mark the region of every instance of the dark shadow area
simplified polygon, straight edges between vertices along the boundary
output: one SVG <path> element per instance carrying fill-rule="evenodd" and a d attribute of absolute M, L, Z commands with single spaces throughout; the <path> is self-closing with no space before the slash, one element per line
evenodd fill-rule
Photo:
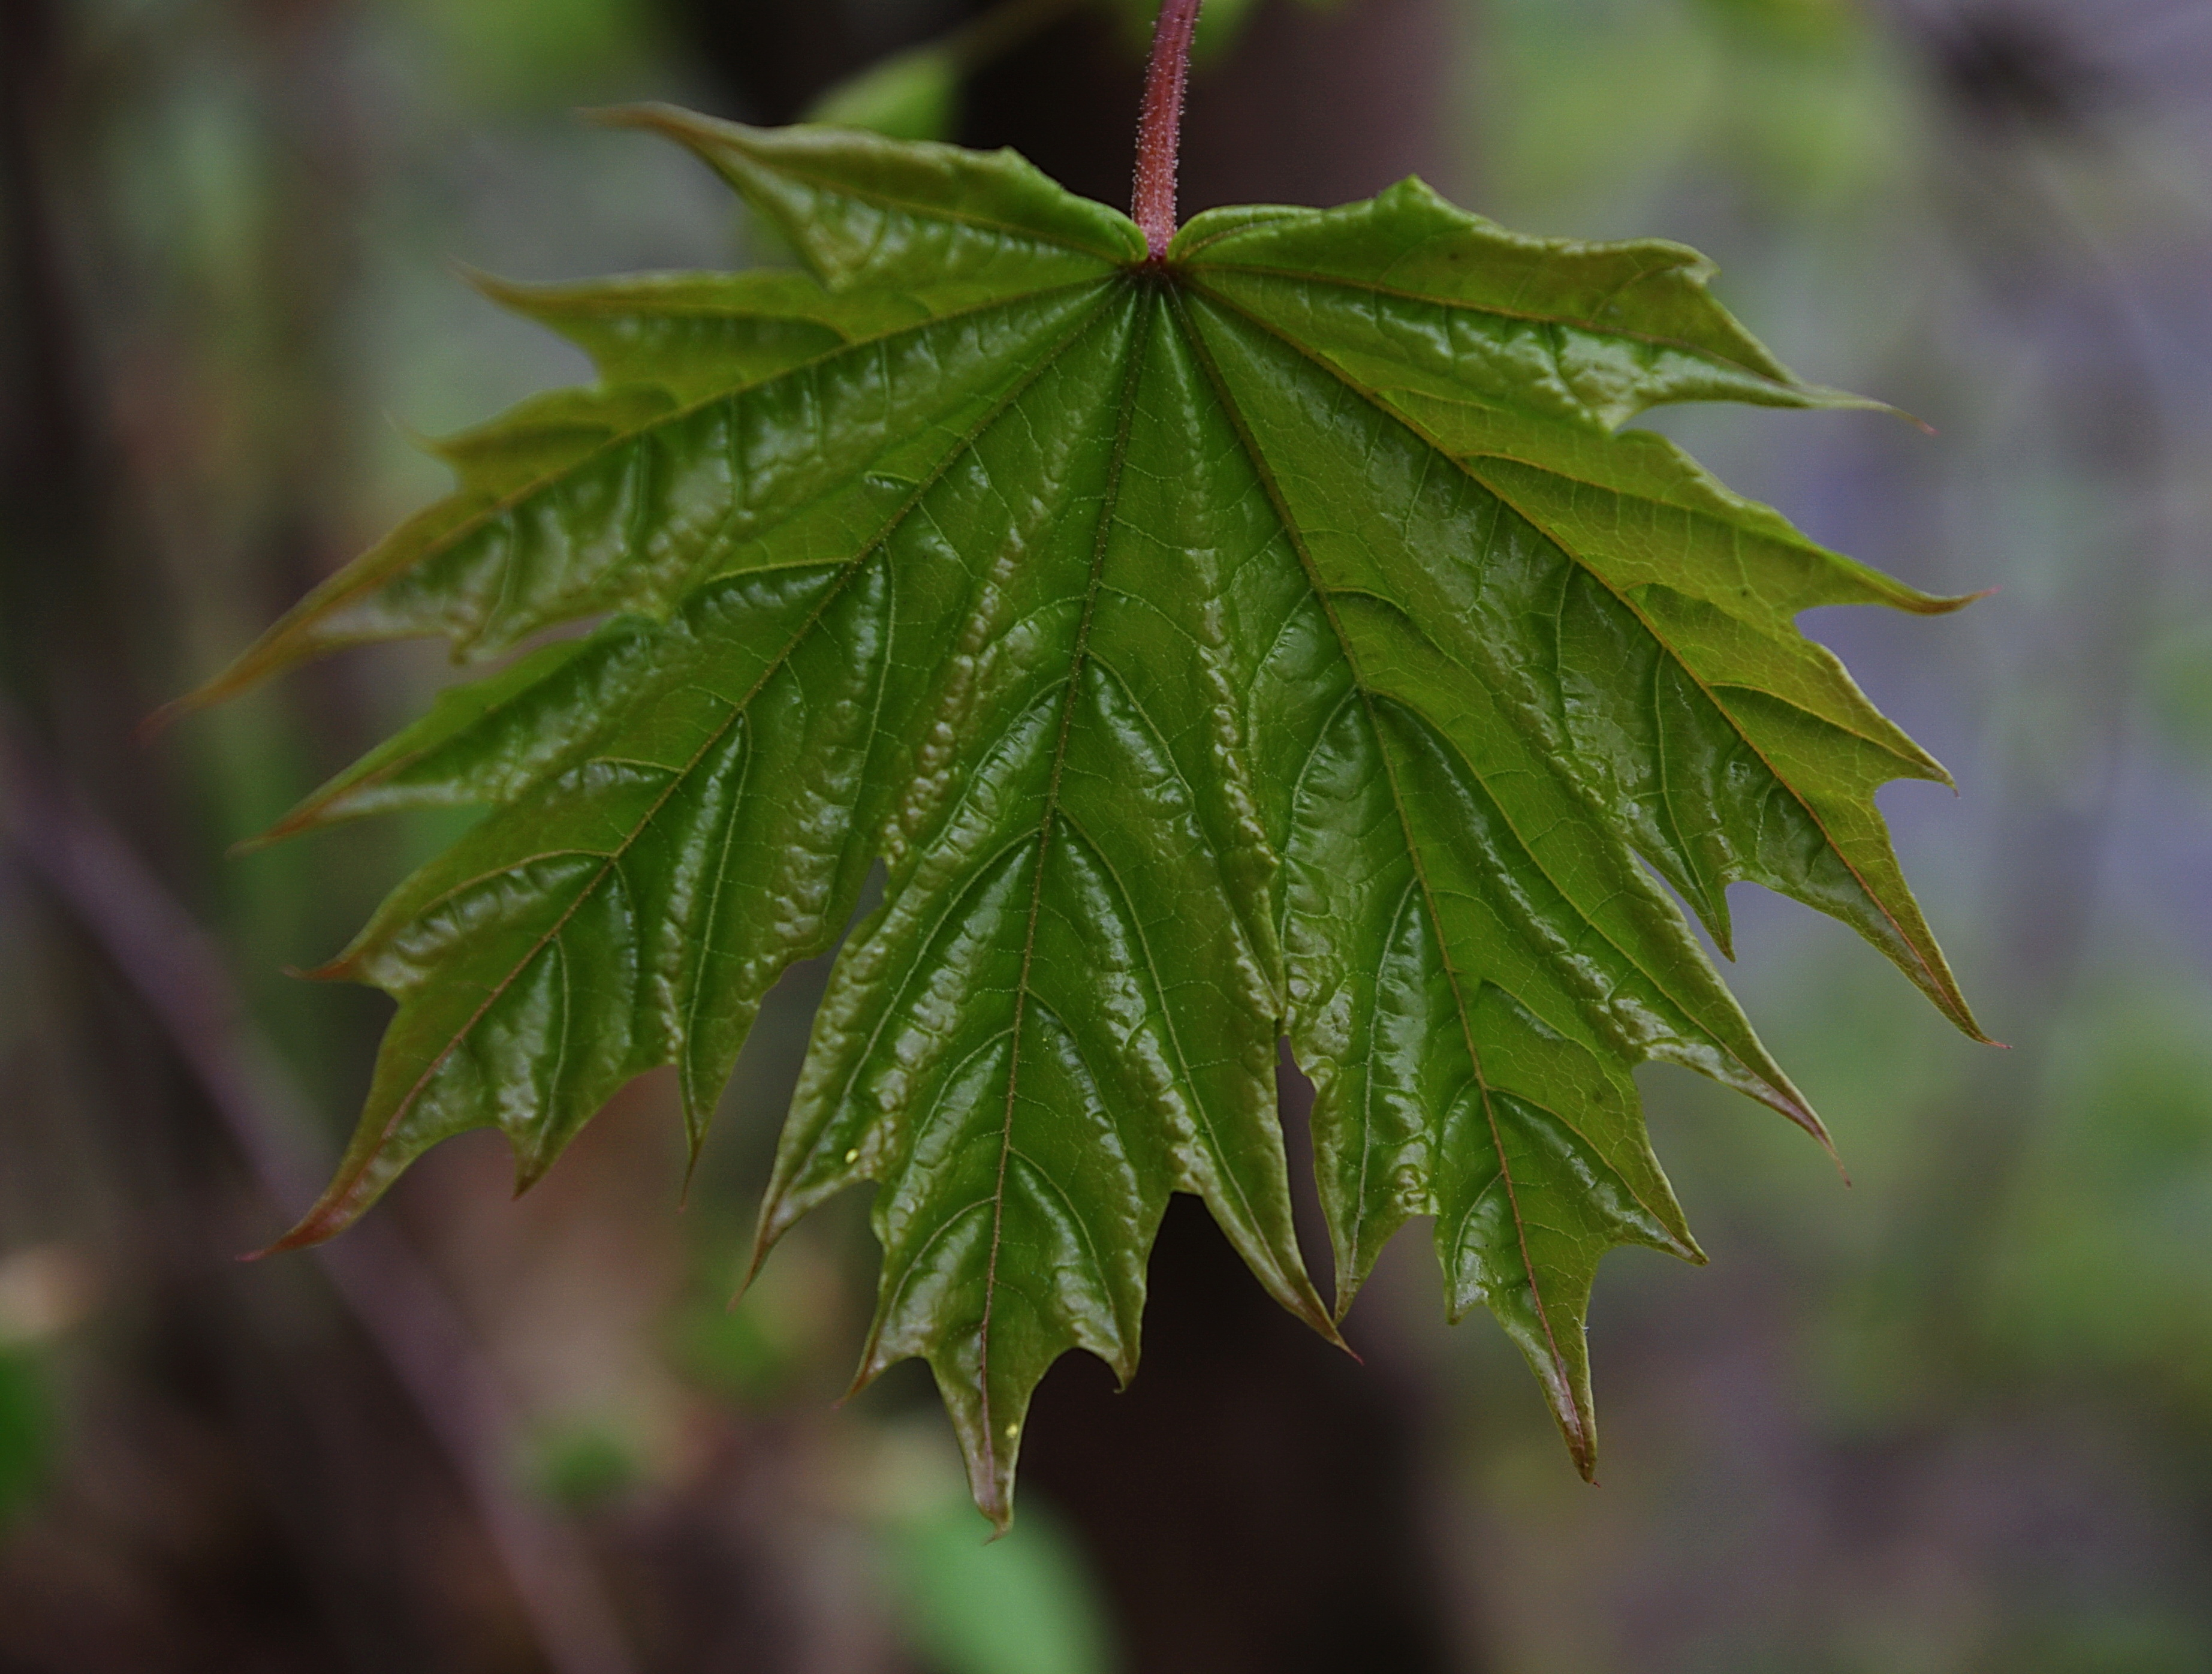
<path fill-rule="evenodd" d="M 1361 1668 L 1428 1674 L 1478 1666 L 1452 1652 L 1428 1548 L 1415 1393 L 1386 1363 L 1358 1364 L 1268 1299 L 1194 1196 L 1173 1198 L 1152 1259 L 1142 1367 L 1125 1392 L 1095 1358 L 1072 1354 L 1050 1373 L 1037 1395 L 1023 1457 L 1023 1472 L 1076 1527 L 1113 1601 L 1132 1668 L 1154 1674 L 1334 1674 Z"/>

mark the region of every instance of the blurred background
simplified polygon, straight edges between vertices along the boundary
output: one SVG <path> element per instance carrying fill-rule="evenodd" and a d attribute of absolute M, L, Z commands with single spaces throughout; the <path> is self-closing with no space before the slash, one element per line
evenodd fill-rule
<path fill-rule="evenodd" d="M 868 1309 L 873 1254 L 858 1200 L 804 1225 L 734 1311 L 725 1306 L 823 972 L 796 969 L 768 1005 L 685 1202 L 673 1084 L 636 1084 L 529 1197 L 512 1202 L 503 1143 L 481 1133 L 434 1153 L 365 1225 L 321 1255 L 240 1265 L 306 1202 L 350 1123 L 386 1002 L 286 977 L 326 957 L 447 828 L 392 821 L 229 860 L 223 851 L 427 702 L 447 671 L 419 647 L 358 652 L 145 743 L 138 723 L 444 481 L 411 443 L 585 371 L 570 350 L 477 297 L 459 264 L 532 279 L 777 259 L 715 182 L 672 147 L 578 124 L 576 107 L 650 96 L 761 122 L 810 112 L 1022 150 L 1080 191 L 1124 198 L 1146 14 L 1134 0 L 0 0 L 0 1670 L 1087 1674 L 1373 1669 L 1399 1673 L 2173 1674 L 2212 1669 L 2212 5 L 2185 0 L 1212 0 L 1186 142 L 1185 203 L 1347 200 L 1416 171 L 1464 204 L 1532 233 L 1680 238 L 1721 261 L 1720 295 L 1804 375 L 1895 402 L 1936 434 L 1871 415 L 1683 410 L 1650 420 L 1822 539 L 1936 592 L 1998 591 L 1946 620 L 1824 611 L 1807 623 L 1960 780 L 1884 793 L 1900 849 L 2000 1051 L 1969 1045 L 1839 926 L 1740 890 L 1738 991 L 1834 1129 L 1854 1184 L 1772 1115 L 1669 1069 L 1644 1076 L 1657 1144 L 1713 1263 L 1698 1271 L 1633 1250 L 1607 1262 L 1593 1315 L 1605 1486 L 1579 1482 L 1519 1359 L 1485 1318 L 1443 1326 L 1431 1255 L 1410 1230 L 1350 1319 L 1358 1367 L 1273 1312 L 1200 1214 L 1170 1215 L 1135 1388 L 1067 1361 L 1040 1395 L 1015 1534 L 987 1546 L 925 1377 L 911 1366 L 838 1409 Z"/>

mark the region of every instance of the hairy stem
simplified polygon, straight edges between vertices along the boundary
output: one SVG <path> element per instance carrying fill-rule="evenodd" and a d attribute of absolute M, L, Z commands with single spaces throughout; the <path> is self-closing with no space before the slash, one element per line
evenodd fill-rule
<path fill-rule="evenodd" d="M 1201 0 L 1162 0 L 1143 93 L 1131 214 L 1146 235 L 1151 261 L 1162 261 L 1176 228 L 1176 199 L 1177 157 L 1190 44 Z"/>

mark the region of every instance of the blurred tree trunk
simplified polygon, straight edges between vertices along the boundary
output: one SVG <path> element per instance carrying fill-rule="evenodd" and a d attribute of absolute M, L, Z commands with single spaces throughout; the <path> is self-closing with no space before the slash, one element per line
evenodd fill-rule
<path fill-rule="evenodd" d="M 0 1254 L 50 1239 L 93 1261 L 113 1308 L 66 1385 L 68 1466 L 33 1525 L 0 1550 L 0 1665 L 33 1674 L 289 1668 L 530 1671 L 539 1665 L 444 1461 L 378 1354 L 306 1263 L 248 1270 L 234 1260 L 269 1219 L 234 1143 L 150 1014 L 135 973 L 115 965 L 59 898 L 27 886 L 33 868 L 0 845 L 0 956 L 27 1014 L 10 1016 L 3 1042 L 9 1148 L 0 1182 Z M 170 296 L 173 332 L 102 318 L 100 306 L 160 288 L 112 245 L 123 163 L 110 145 L 149 80 L 132 40 L 88 74 L 76 9 L 47 0 L 0 0 L 0 748 L 10 770 L 32 761 L 182 898 L 202 905 L 222 895 L 191 753 L 146 748 L 139 724 L 184 683 L 190 614 L 173 592 L 141 447 L 190 460 L 215 403 L 194 383 L 195 302 Z M 324 9 L 296 4 L 223 20 L 258 52 L 244 94 L 289 98 L 272 172 L 283 179 L 257 255 L 262 283 L 289 303 L 270 363 L 257 526 L 236 543 L 202 528 L 185 553 L 188 585 L 212 597 L 228 587 L 273 611 L 326 566 L 313 550 L 314 469 L 337 465 L 317 400 L 338 277 L 319 181 L 284 167 L 348 141 L 309 55 Z M 136 429 L 123 417 L 131 377 L 160 385 L 161 409 Z"/>

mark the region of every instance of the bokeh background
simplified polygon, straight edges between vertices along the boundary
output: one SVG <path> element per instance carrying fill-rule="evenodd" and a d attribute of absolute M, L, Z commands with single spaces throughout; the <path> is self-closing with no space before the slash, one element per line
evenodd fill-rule
<path fill-rule="evenodd" d="M 1721 261 L 1720 295 L 1805 375 L 1895 402 L 1934 434 L 1874 415 L 1682 410 L 1651 420 L 1822 539 L 1936 592 L 1996 591 L 1949 619 L 1822 612 L 1808 623 L 1959 779 L 1884 794 L 1902 852 L 2001 1051 L 1968 1044 L 1838 925 L 1741 889 L 1739 991 L 1837 1134 L 1852 1185 L 1784 1123 L 1670 1069 L 1644 1077 L 1656 1138 L 1712 1265 L 1625 1251 L 1606 1264 L 1593 1318 L 1605 1485 L 1578 1482 L 1519 1360 L 1486 1320 L 1442 1324 L 1431 1257 L 1409 1231 L 1350 1320 L 1358 1367 L 1273 1313 L 1200 1214 L 1170 1216 L 1137 1386 L 1066 1361 L 1040 1397 L 1015 1534 L 987 1546 L 925 1379 L 911 1367 L 838 1408 L 866 1312 L 873 1251 L 856 1201 L 794 1233 L 741 1306 L 725 1306 L 823 971 L 794 970 L 767 1007 L 686 1200 L 672 1086 L 640 1082 L 519 1202 L 495 1136 L 449 1144 L 326 1255 L 239 1265 L 305 1202 L 349 1123 L 386 1002 L 285 976 L 325 957 L 447 829 L 394 821 L 233 859 L 224 850 L 424 703 L 447 672 L 418 648 L 360 652 L 145 741 L 138 723 L 443 481 L 410 441 L 583 372 L 568 350 L 478 298 L 459 265 L 533 279 L 778 259 L 715 183 L 672 148 L 578 124 L 576 107 L 648 96 L 770 122 L 813 108 L 1024 151 L 1082 191 L 1124 196 L 1145 7 L 1095 0 L 0 0 L 0 1671 L 975 1674 L 1356 1670 L 1477 1674 L 2179 1674 L 2212 1668 L 2212 5 L 2181 0 L 1218 0 L 1190 113 L 1184 202 L 1346 200 L 1410 172 L 1527 231 L 1681 238 Z"/>

